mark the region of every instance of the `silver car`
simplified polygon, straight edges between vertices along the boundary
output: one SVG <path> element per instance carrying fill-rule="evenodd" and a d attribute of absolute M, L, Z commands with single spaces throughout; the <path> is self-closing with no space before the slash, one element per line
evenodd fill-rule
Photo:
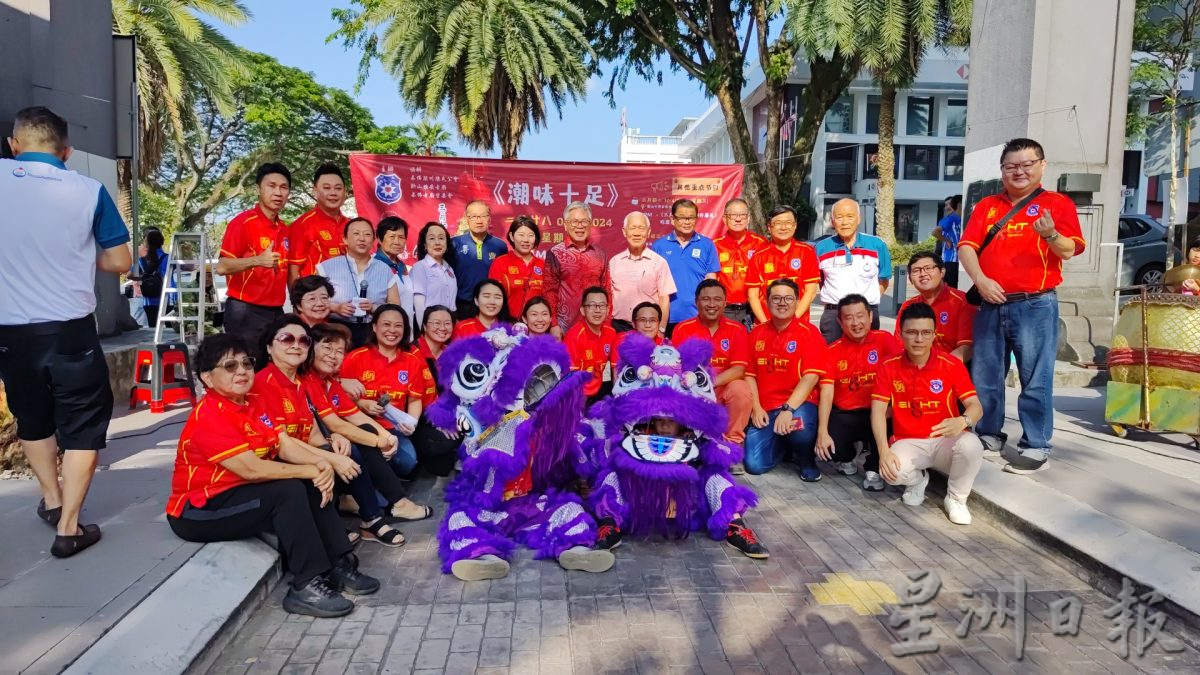
<path fill-rule="evenodd" d="M 1129 214 L 1120 216 L 1118 230 L 1118 241 L 1124 245 L 1120 286 L 1142 285 L 1156 285 L 1161 283 L 1165 268 L 1168 235 L 1166 227 L 1153 217 L 1145 214 Z M 1177 250 L 1174 252 L 1177 264 L 1182 258 Z"/>

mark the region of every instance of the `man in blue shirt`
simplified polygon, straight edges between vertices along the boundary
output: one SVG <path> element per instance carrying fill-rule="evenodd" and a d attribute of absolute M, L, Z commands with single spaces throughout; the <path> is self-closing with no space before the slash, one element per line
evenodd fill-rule
<path fill-rule="evenodd" d="M 672 333 L 675 325 L 682 321 L 696 317 L 698 312 L 695 302 L 695 290 L 703 279 L 714 279 L 721 268 L 717 252 L 712 240 L 696 231 L 698 208 L 692 200 L 679 199 L 672 204 L 673 231 L 652 243 L 651 250 L 666 259 L 676 288 L 676 293 L 671 296 L 667 332 L 668 338 Z"/>
<path fill-rule="evenodd" d="M 958 275 L 959 267 L 958 262 L 957 249 L 962 233 L 962 228 L 960 212 L 962 199 L 961 195 L 950 196 L 945 200 L 944 215 L 932 232 L 933 236 L 939 241 L 944 267 L 944 283 L 953 288 L 958 288 Z"/>
<path fill-rule="evenodd" d="M 109 193 L 100 182 L 70 170 L 64 164 L 71 154 L 66 121 L 45 107 L 30 107 L 18 112 L 9 144 L 16 158 L 0 160 L 0 202 L 5 205 L 0 221 L 0 303 L 0 379 L 7 390 L 10 408 L 18 423 L 18 438 L 44 496 L 37 508 L 38 516 L 58 531 L 50 553 L 63 559 L 94 545 L 101 537 L 98 525 L 79 523 L 80 512 L 98 462 L 98 451 L 104 447 L 113 406 L 108 370 L 93 317 L 96 306 L 95 271 L 122 273 L 131 268 L 130 236 Z M 63 450 L 60 485 L 58 458 L 60 445 Z"/>
<path fill-rule="evenodd" d="M 815 243 L 815 247 L 822 278 L 819 300 L 825 306 L 820 321 L 820 330 L 828 344 L 841 337 L 842 332 L 837 320 L 838 311 L 837 303 L 849 294 L 863 295 L 867 300 L 872 311 L 872 329 L 880 329 L 878 307 L 882 294 L 888 287 L 892 273 L 890 251 L 883 239 L 860 232 L 861 212 L 859 204 L 851 199 L 842 199 L 834 204 L 831 210 L 834 234 Z"/>
<path fill-rule="evenodd" d="M 457 235 L 451 240 L 451 247 L 457 252 L 453 268 L 458 284 L 456 301 L 457 305 L 457 318 L 461 320 L 475 316 L 474 291 L 476 286 L 488 277 L 491 265 L 494 259 L 508 252 L 508 246 L 503 240 L 490 234 L 490 209 L 486 202 L 478 199 L 469 203 L 466 207 L 462 222 L 467 226 L 467 231 Z"/>

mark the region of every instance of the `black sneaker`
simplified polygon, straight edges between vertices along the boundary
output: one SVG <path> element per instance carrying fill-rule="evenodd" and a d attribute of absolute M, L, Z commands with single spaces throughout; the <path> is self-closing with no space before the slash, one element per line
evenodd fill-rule
<path fill-rule="evenodd" d="M 620 545 L 622 541 L 622 535 L 614 520 L 610 518 L 606 518 L 599 521 L 597 540 L 595 548 L 603 550 L 609 550 L 614 549 Z"/>
<path fill-rule="evenodd" d="M 731 522 L 728 528 L 726 540 L 729 544 L 740 551 L 748 557 L 756 559 L 765 559 L 769 557 L 768 549 L 758 541 L 753 531 L 739 518 Z"/>
<path fill-rule="evenodd" d="M 354 609 L 354 603 L 336 591 L 323 575 L 314 578 L 299 590 L 293 586 L 289 589 L 282 602 L 283 609 L 290 613 L 323 618 L 335 618 L 347 615 Z"/>
<path fill-rule="evenodd" d="M 1047 466 L 1048 459 L 1037 459 L 1028 457 L 1024 455 L 1018 455 L 1011 458 L 1003 469 L 1006 472 L 1021 475 L 1031 474 L 1045 469 Z"/>
<path fill-rule="evenodd" d="M 378 579 L 362 573 L 358 569 L 359 562 L 356 556 L 352 553 L 342 558 L 334 567 L 331 573 L 332 580 L 337 588 L 345 593 L 353 595 L 370 595 L 379 590 L 381 584 Z"/>

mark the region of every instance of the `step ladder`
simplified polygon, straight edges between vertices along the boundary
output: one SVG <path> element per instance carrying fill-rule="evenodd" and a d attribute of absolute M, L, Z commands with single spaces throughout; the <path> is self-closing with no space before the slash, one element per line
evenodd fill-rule
<path fill-rule="evenodd" d="M 207 235 L 201 232 L 177 232 L 172 236 L 168 262 L 160 303 L 160 310 L 156 324 L 154 342 L 161 345 L 164 341 L 164 328 L 171 326 L 177 332 L 179 341 L 190 346 L 197 346 L 204 336 L 207 319 L 215 307 L 215 288 L 212 302 L 208 296 L 209 283 L 211 276 L 209 251 Z"/>

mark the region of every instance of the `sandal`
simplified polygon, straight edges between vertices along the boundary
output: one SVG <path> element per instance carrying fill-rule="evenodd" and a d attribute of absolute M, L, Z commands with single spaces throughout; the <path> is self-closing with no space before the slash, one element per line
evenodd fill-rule
<path fill-rule="evenodd" d="M 51 526 L 56 528 L 61 518 L 62 506 L 51 509 L 47 509 L 44 499 L 39 501 L 36 511 L 38 517 Z"/>
<path fill-rule="evenodd" d="M 348 540 L 352 547 L 357 547 L 361 542 L 363 537 L 359 532 L 350 530 L 347 533 Z"/>
<path fill-rule="evenodd" d="M 413 518 L 402 516 L 397 513 L 395 505 L 392 506 L 391 514 L 396 521 L 403 522 L 418 522 L 430 518 L 434 512 L 433 508 L 427 505 L 419 505 L 423 510 L 423 515 L 419 517 Z"/>
<path fill-rule="evenodd" d="M 389 526 L 383 517 L 378 517 L 369 524 L 365 522 L 361 524 L 360 528 L 363 538 L 368 541 L 375 541 L 385 546 L 392 547 L 398 547 L 404 545 L 406 542 L 405 538 L 401 532 Z"/>

